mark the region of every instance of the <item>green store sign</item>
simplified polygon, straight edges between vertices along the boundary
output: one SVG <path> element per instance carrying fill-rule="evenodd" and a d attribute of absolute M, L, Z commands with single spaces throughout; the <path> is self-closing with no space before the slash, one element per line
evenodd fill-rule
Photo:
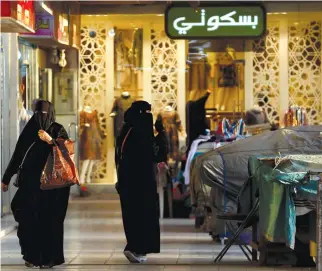
<path fill-rule="evenodd" d="M 260 5 L 245 5 L 241 6 L 237 5 L 213 6 L 204 6 L 197 9 L 191 8 L 193 7 L 172 5 L 166 10 L 165 21 L 166 32 L 169 37 L 173 39 L 201 39 L 224 38 L 258 38 L 264 35 L 266 31 L 266 13 L 264 8 Z"/>

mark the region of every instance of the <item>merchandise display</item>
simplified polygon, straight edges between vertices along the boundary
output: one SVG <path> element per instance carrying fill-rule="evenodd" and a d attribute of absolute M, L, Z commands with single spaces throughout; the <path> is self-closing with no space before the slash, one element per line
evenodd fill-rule
<path fill-rule="evenodd" d="M 296 106 L 292 106 L 285 112 L 284 117 L 284 126 L 286 127 L 295 126 L 299 126 L 308 125 L 308 122 L 307 113 L 305 109 L 301 107 Z"/>
<path fill-rule="evenodd" d="M 199 99 L 195 101 L 188 101 L 186 105 L 186 122 L 187 144 L 188 152 L 192 143 L 198 136 L 206 134 L 205 133 L 206 129 L 210 129 L 209 128 L 206 122 L 206 113 L 205 106 L 208 99 L 210 95 L 210 91 L 207 91 L 207 92 L 204 96 Z"/>
<path fill-rule="evenodd" d="M 131 105 L 135 100 L 131 95 L 129 92 L 123 92 L 120 97 L 116 98 L 113 105 L 111 113 L 110 112 L 110 117 L 113 117 L 114 125 L 114 138 L 116 139 L 120 132 L 123 124 L 124 118 L 124 114 L 127 109 L 130 108 Z"/>
<path fill-rule="evenodd" d="M 102 139 L 106 136 L 100 126 L 98 117 L 98 113 L 96 110 L 92 110 L 90 106 L 86 105 L 82 111 L 80 111 L 80 160 L 84 161 L 81 172 L 80 180 L 81 184 L 85 182 L 85 175 L 86 177 L 86 182 L 89 183 L 90 181 L 92 169 L 95 161 L 100 160 L 102 156 L 101 150 Z"/>
<path fill-rule="evenodd" d="M 184 132 L 179 115 L 171 106 L 166 106 L 165 110 L 159 113 L 157 118 L 162 121 L 164 127 L 168 142 L 169 150 L 169 158 L 175 160 L 176 162 L 179 158 L 179 133 L 183 134 Z"/>

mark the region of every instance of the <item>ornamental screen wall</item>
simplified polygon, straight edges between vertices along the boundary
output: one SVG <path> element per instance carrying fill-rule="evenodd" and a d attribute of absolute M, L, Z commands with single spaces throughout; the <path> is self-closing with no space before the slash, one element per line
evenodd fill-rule
<path fill-rule="evenodd" d="M 107 28 L 105 24 L 89 24 L 87 25 L 82 25 L 81 30 L 80 70 L 80 105 L 83 107 L 87 105 L 91 106 L 92 109 L 98 111 L 100 124 L 101 128 L 107 133 L 107 105 L 106 86 L 107 82 L 106 63 L 107 50 L 106 46 Z M 102 148 L 102 160 L 96 162 L 93 169 L 92 177 L 91 177 L 94 182 L 107 182 L 108 176 L 107 164 L 108 160 L 107 158 L 106 143 L 107 139 L 104 138 Z"/>
<path fill-rule="evenodd" d="M 294 19 L 287 20 L 282 18 L 275 21 L 269 20 L 266 37 L 262 39 L 251 42 L 248 46 L 252 48 L 252 52 L 248 53 L 248 61 L 252 63 L 253 72 L 248 74 L 246 91 L 251 93 L 245 94 L 255 103 L 262 102 L 271 122 L 276 121 L 283 120 L 283 116 L 288 107 L 294 105 L 302 106 L 306 109 L 310 125 L 322 123 L 322 68 L 321 64 L 322 50 L 321 45 L 322 39 L 321 14 L 318 20 L 314 20 L 314 15 L 309 18 L 311 14 L 301 15 L 302 20 Z M 252 105 L 249 101 L 245 108 L 250 108 Z"/>

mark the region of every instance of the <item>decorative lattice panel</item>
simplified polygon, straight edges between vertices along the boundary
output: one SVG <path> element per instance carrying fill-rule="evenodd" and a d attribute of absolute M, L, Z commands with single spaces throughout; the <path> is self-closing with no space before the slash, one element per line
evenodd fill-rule
<path fill-rule="evenodd" d="M 321 22 L 311 21 L 289 26 L 288 58 L 289 60 L 289 101 L 290 105 L 297 105 L 306 108 L 308 114 L 309 124 L 318 124 L 321 120 L 321 82 L 322 78 L 321 73 Z"/>
<path fill-rule="evenodd" d="M 275 24 L 269 24 L 267 28 L 267 35 L 263 38 L 253 42 L 253 50 L 254 54 L 253 63 L 253 74 L 254 96 L 254 102 L 257 103 L 264 108 L 271 122 L 279 122 L 279 95 L 280 97 L 279 88 L 279 25 L 274 23 Z"/>
<path fill-rule="evenodd" d="M 177 108 L 177 87 L 178 75 L 177 71 L 178 67 L 177 56 L 177 45 L 175 41 L 168 38 L 164 32 L 165 31 L 151 30 L 151 34 L 152 66 L 152 104 L 154 113 L 160 112 L 165 106 L 170 105 L 175 109 Z"/>
<path fill-rule="evenodd" d="M 90 25 L 82 26 L 81 31 L 81 40 L 80 63 L 80 104 L 83 106 L 89 105 L 99 113 L 100 124 L 102 129 L 106 132 L 107 126 L 107 117 L 106 99 L 105 95 L 106 91 L 106 37 L 107 33 L 105 25 L 96 24 L 98 25 Z M 95 164 L 92 175 L 92 179 L 96 180 L 107 179 L 107 156 L 105 152 L 102 152 L 103 157 L 101 161 Z M 101 149 L 105 149 L 103 145 Z M 102 143 L 106 145 L 106 142 Z"/>

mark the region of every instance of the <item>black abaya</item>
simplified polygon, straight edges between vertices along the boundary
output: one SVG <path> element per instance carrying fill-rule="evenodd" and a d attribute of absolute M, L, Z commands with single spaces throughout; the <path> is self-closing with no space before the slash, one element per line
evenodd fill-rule
<path fill-rule="evenodd" d="M 153 146 L 153 129 L 152 114 L 144 113 L 145 108 L 148 104 L 143 102 L 134 102 L 125 117 L 125 122 L 117 142 L 117 150 L 116 161 L 118 168 L 118 189 L 120 196 L 124 229 L 127 240 L 127 245 L 125 249 L 138 254 L 160 253 L 160 229 L 157 208 L 157 191 L 154 167 L 155 161 Z M 137 113 L 138 111 L 143 113 Z"/>
<path fill-rule="evenodd" d="M 49 265 L 59 265 L 64 263 L 63 242 L 63 225 L 67 209 L 70 187 L 60 189 L 44 191 L 40 190 L 40 178 L 48 157 L 52 150 L 52 145 L 40 140 L 37 134 L 40 129 L 39 124 L 43 124 L 47 129 L 49 125 L 37 118 L 37 114 L 30 120 L 20 136 L 14 153 L 2 180 L 3 184 L 9 184 L 11 178 L 17 171 L 27 150 L 34 141 L 34 145 L 30 150 L 26 158 L 21 175 L 21 180 L 19 183 L 19 188 L 15 195 L 11 205 L 15 220 L 18 222 L 18 231 L 17 233 L 21 247 L 21 251 L 24 260 L 36 266 Z M 46 132 L 54 139 L 59 138 L 68 139 L 68 136 L 63 126 L 54 122 Z"/>

